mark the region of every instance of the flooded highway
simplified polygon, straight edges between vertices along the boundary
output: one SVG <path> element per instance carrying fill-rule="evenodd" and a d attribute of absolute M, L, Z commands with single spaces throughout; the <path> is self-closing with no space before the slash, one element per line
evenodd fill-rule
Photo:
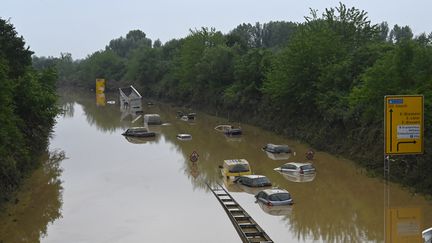
<path fill-rule="evenodd" d="M 279 173 L 273 169 L 287 162 L 304 162 L 306 152 L 311 148 L 307 145 L 249 125 L 230 122 L 223 118 L 207 115 L 197 110 L 196 121 L 183 121 L 175 115 L 180 108 L 162 104 L 144 105 L 144 113 L 160 114 L 163 124 L 159 126 L 149 126 L 149 130 L 158 133 L 154 139 L 127 139 L 121 135 L 130 126 L 143 126 L 143 119 L 121 111 L 118 103 L 97 106 L 94 94 L 68 95 L 60 100 L 65 113 L 58 117 L 48 153 L 42 158 L 45 162 L 43 167 L 35 172 L 26 182 L 16 201 L 9 204 L 6 211 L 0 215 L 0 242 L 216 242 L 242 242 L 223 209 L 205 184 L 223 184 L 231 194 L 267 233 L 274 242 L 383 242 L 386 232 L 391 230 L 391 222 L 385 223 L 384 211 L 403 209 L 410 221 L 396 222 L 398 230 L 407 234 L 432 227 L 432 202 L 397 185 L 391 184 L 387 187 L 380 179 L 368 177 L 365 171 L 350 161 L 324 152 L 316 151 L 312 164 L 316 167 L 316 176 L 305 180 Z M 219 167 L 225 159 L 246 159 L 249 163 L 253 173 L 267 176 L 275 186 L 288 190 L 295 201 L 293 206 L 273 207 L 257 203 L 253 194 L 258 191 L 235 184 L 223 178 Z M 268 143 L 279 144 L 288 144 L 295 153 L 288 158 L 278 159 L 260 149 Z M 243 128 L 242 137 L 228 137 L 214 129 L 217 125 L 230 123 Z M 175 135 L 183 133 L 192 134 L 192 140 L 178 140 Z M 197 163 L 190 162 L 190 156 L 195 150 L 199 156 Z M 107 94 L 106 100 L 118 100 L 118 94 Z M 389 196 L 384 201 L 384 192 Z"/>

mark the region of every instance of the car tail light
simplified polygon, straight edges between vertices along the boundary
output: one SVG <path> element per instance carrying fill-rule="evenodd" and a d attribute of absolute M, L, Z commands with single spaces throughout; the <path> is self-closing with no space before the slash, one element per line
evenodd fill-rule
<path fill-rule="evenodd" d="M 273 206 L 273 205 L 269 200 L 267 203 L 268 206 Z"/>
<path fill-rule="evenodd" d="M 300 167 L 300 172 L 298 173 L 303 174 L 304 174 L 303 168 L 302 170 Z"/>

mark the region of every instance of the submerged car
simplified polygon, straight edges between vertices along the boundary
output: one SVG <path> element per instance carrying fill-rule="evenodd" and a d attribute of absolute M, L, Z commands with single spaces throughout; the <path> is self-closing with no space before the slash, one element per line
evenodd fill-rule
<path fill-rule="evenodd" d="M 269 206 L 287 205 L 291 205 L 293 204 L 293 200 L 289 192 L 283 189 L 279 189 L 275 188 L 276 189 L 267 189 L 260 192 L 255 196 L 257 200 L 257 202 L 261 202 Z"/>
<path fill-rule="evenodd" d="M 427 229 L 423 231 L 422 232 L 422 236 L 425 243 L 432 243 L 432 227 Z"/>
<path fill-rule="evenodd" d="M 288 145 L 282 145 L 268 144 L 263 147 L 264 152 L 265 151 L 271 153 L 277 153 L 275 154 L 284 153 L 290 153 L 292 152 L 291 147 L 290 149 Z"/>
<path fill-rule="evenodd" d="M 161 125 L 162 123 L 161 119 L 159 114 L 145 114 L 144 117 L 144 123 L 148 125 Z"/>
<path fill-rule="evenodd" d="M 222 124 L 223 125 L 218 125 L 214 128 L 216 131 L 223 132 L 232 128 L 233 127 L 232 125 Z"/>
<path fill-rule="evenodd" d="M 272 186 L 272 184 L 269 179 L 265 176 L 261 175 L 243 175 L 245 176 L 241 176 L 235 179 L 234 182 L 250 187 L 261 187 Z"/>
<path fill-rule="evenodd" d="M 189 120 L 194 120 L 196 117 L 196 113 L 191 112 L 193 113 L 189 113 L 188 112 L 187 117 Z"/>
<path fill-rule="evenodd" d="M 192 140 L 192 136 L 189 134 L 179 134 L 176 136 L 178 140 L 186 141 L 188 140 Z"/>
<path fill-rule="evenodd" d="M 222 175 L 228 177 L 234 176 L 232 177 L 234 177 L 246 175 L 250 175 L 251 173 L 250 167 L 248 161 L 245 159 L 232 159 L 230 160 L 224 160 L 224 162 L 222 168 Z"/>
<path fill-rule="evenodd" d="M 232 128 L 225 130 L 224 133 L 226 136 L 238 136 L 242 135 L 242 132 L 241 128 Z"/>
<path fill-rule="evenodd" d="M 153 132 L 148 131 L 148 129 L 144 127 L 133 127 L 128 129 L 121 135 L 133 137 L 154 137 L 157 135 Z"/>
<path fill-rule="evenodd" d="M 303 175 L 312 174 L 316 172 L 316 170 L 314 166 L 310 163 L 290 162 L 279 167 L 274 169 L 275 170 L 280 172 L 289 173 L 296 175 Z"/>

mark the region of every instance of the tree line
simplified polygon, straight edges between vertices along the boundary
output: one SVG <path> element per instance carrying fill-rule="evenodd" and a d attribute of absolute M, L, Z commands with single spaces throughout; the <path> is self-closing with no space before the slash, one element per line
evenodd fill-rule
<path fill-rule="evenodd" d="M 344 155 L 356 161 L 378 175 L 382 173 L 383 143 L 383 96 L 391 94 L 423 94 L 425 98 L 425 111 L 430 111 L 432 103 L 432 33 L 415 36 L 409 26 L 396 26 L 390 28 L 386 22 L 378 24 L 371 23 L 365 11 L 341 5 L 326 9 L 321 13 L 315 10 L 301 23 L 278 21 L 261 24 L 241 24 L 225 35 L 211 27 L 192 30 L 185 38 L 171 40 L 163 44 L 158 40 L 153 42 L 140 30 L 132 30 L 124 37 L 112 40 L 105 48 L 94 53 L 81 60 L 73 60 L 70 54 L 62 54 L 60 58 L 33 57 L 33 65 L 37 68 L 52 66 L 58 69 L 60 86 L 71 87 L 94 88 L 95 77 L 108 79 L 108 87 L 113 88 L 133 84 L 145 95 L 174 102 L 193 105 L 211 112 L 227 115 L 232 119 L 253 123 L 282 134 L 301 139 L 316 148 Z M 431 113 L 425 112 L 425 154 L 417 156 L 398 156 L 392 164 L 392 179 L 425 193 L 432 194 L 432 174 L 431 135 Z"/>
<path fill-rule="evenodd" d="M 56 84 L 57 77 L 54 69 L 47 69 L 38 71 L 32 67 L 32 52 L 25 45 L 23 37 L 18 35 L 13 26 L 9 21 L 0 18 L 0 136 L 0 203 L 9 200 L 12 192 L 16 190 L 25 176 L 31 171 L 39 166 L 40 156 L 46 152 L 49 134 L 54 123 L 54 118 L 58 112 L 56 104 Z"/>

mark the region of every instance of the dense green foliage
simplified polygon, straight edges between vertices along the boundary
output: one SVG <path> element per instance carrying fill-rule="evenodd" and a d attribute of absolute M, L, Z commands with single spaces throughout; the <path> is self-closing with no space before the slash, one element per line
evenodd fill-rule
<path fill-rule="evenodd" d="M 55 73 L 52 69 L 47 69 L 43 71 L 35 71 L 31 66 L 31 58 L 32 52 L 26 48 L 23 38 L 18 36 L 12 25 L 7 21 L 0 19 L 0 84 L 1 84 L 0 95 L 0 202 L 7 199 L 8 195 L 18 186 L 22 178 L 30 171 L 38 166 L 38 156 L 46 149 L 49 132 L 54 123 L 54 118 L 57 113 L 55 89 L 55 81 L 57 77 Z"/>
<path fill-rule="evenodd" d="M 386 23 L 373 24 L 368 20 L 366 12 L 340 4 L 337 8 L 326 9 L 321 16 L 314 9 L 304 23 L 274 22 L 263 24 L 241 24 L 227 34 L 208 28 L 192 30 L 187 37 L 162 44 L 157 40 L 153 45 L 140 30 L 131 31 L 126 37 L 113 40 L 106 48 L 78 61 L 66 60 L 70 64 L 66 69 L 64 58 L 39 60 L 33 64 L 41 66 L 52 61 L 62 74 L 74 69 L 71 75 L 62 80 L 64 85 L 94 88 L 94 79 L 100 77 L 108 79 L 108 87 L 114 88 L 132 83 L 144 94 L 167 100 L 189 104 L 236 119 L 257 124 L 281 133 L 304 140 L 317 148 L 344 155 L 355 160 L 375 172 L 381 173 L 383 156 L 383 96 L 389 94 L 423 94 L 425 98 L 425 110 L 430 111 L 432 107 L 432 34 L 422 34 L 415 37 L 409 27 L 395 25 L 391 30 Z M 392 178 L 423 192 L 432 194 L 432 164 L 426 162 L 432 160 L 431 113 L 426 113 L 425 155 L 397 157 L 392 168 Z"/>

